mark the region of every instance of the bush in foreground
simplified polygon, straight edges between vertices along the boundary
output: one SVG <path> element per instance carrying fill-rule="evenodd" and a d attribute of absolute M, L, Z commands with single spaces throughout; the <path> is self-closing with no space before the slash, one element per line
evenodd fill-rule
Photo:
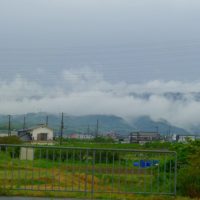
<path fill-rule="evenodd" d="M 178 189 L 182 195 L 191 197 L 192 198 L 197 197 L 195 198 L 200 198 L 200 146 L 196 146 L 196 150 L 193 154 L 188 156 L 188 164 L 179 170 L 178 179 Z"/>
<path fill-rule="evenodd" d="M 15 136 L 8 136 L 6 137 L 0 137 L 0 144 L 21 144 L 22 142 L 19 137 Z"/>

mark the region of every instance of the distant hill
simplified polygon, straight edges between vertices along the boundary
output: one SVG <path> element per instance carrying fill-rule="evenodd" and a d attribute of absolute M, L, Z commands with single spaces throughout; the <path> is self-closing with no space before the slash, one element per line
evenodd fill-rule
<path fill-rule="evenodd" d="M 160 134 L 178 133 L 185 134 L 189 132 L 181 128 L 170 125 L 167 121 L 163 120 L 156 122 L 151 119 L 147 116 L 140 117 L 136 119 L 132 120 L 128 122 L 122 118 L 117 116 L 109 115 L 97 115 L 75 116 L 69 116 L 65 114 L 64 117 L 64 124 L 65 128 L 64 130 L 64 134 L 75 133 L 95 133 L 96 130 L 97 118 L 99 122 L 99 132 L 102 133 L 114 132 L 118 134 L 128 134 L 132 131 L 157 131 L 157 127 Z M 46 117 L 48 114 L 48 120 L 49 126 L 53 128 L 55 132 L 59 132 L 60 123 L 61 119 L 61 115 L 42 113 L 28 113 L 26 116 L 26 126 L 28 127 L 47 122 L 46 121 Z M 23 121 L 24 115 L 13 115 L 12 118 L 12 129 L 21 129 L 23 126 Z M 0 115 L 0 129 L 7 129 L 8 117 L 4 115 Z"/>
<path fill-rule="evenodd" d="M 188 131 L 178 127 L 170 125 L 166 120 L 161 120 L 156 122 L 152 120 L 147 116 L 142 116 L 144 117 L 140 117 L 132 121 L 132 125 L 133 123 L 135 127 L 137 127 L 138 130 L 147 131 L 156 131 L 158 130 L 161 134 L 166 135 L 170 133 L 170 134 L 174 133 L 179 134 L 189 134 L 189 132 Z"/>

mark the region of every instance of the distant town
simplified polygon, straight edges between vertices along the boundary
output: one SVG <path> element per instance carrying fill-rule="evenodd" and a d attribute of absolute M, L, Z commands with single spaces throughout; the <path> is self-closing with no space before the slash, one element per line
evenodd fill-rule
<path fill-rule="evenodd" d="M 59 138 L 63 139 L 86 140 L 91 140 L 99 137 L 107 139 L 111 139 L 114 143 L 133 143 L 144 144 L 148 142 L 153 142 L 157 141 L 162 142 L 181 142 L 185 143 L 189 140 L 194 141 L 200 139 L 200 135 L 196 134 L 190 134 L 182 133 L 184 134 L 177 133 L 173 133 L 163 134 L 159 132 L 159 126 L 157 126 L 155 131 L 151 131 L 135 130 L 128 132 L 125 134 L 121 134 L 115 131 L 109 131 L 99 132 L 99 126 L 100 122 L 97 118 L 96 122 L 96 126 L 92 132 L 88 124 L 87 131 L 83 132 L 78 132 L 74 131 L 66 133 L 66 129 L 64 127 L 64 113 L 60 117 L 60 126 L 58 130 L 53 129 L 49 122 L 49 118 L 50 117 L 46 116 L 45 123 L 36 124 L 29 127 L 28 128 L 26 122 L 26 118 L 24 115 L 22 126 L 21 128 L 13 130 L 12 125 L 12 118 L 9 114 L 7 125 L 7 130 L 0 130 L 0 137 L 11 136 L 15 136 L 19 137 L 22 141 L 26 142 L 35 143 L 40 143 L 44 144 L 45 142 L 52 143 Z"/>

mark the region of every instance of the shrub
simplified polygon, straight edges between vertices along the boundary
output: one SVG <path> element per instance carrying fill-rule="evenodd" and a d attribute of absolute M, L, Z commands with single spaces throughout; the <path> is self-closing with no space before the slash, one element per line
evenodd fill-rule
<path fill-rule="evenodd" d="M 15 136 L 9 136 L 7 137 L 0 137 L 0 144 L 21 144 L 22 142 L 19 137 Z"/>
<path fill-rule="evenodd" d="M 20 137 L 14 136 L 9 136 L 7 137 L 0 137 L 0 144 L 4 144 L 8 144 L 8 147 L 4 146 L 2 146 L 0 145 L 0 151 L 7 152 L 10 156 L 11 157 L 19 157 L 20 151 L 20 147 L 10 147 L 9 144 L 20 144 L 23 142 L 18 138 Z"/>
<path fill-rule="evenodd" d="M 188 156 L 188 165 L 187 165 L 179 170 L 178 179 L 178 189 L 181 194 L 184 195 L 194 198 L 195 197 L 200 198 L 200 147 L 196 149 L 196 152 L 192 155 Z"/>

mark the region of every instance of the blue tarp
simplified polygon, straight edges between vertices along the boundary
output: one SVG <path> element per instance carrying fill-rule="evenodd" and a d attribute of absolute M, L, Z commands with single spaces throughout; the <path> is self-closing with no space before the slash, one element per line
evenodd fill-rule
<path fill-rule="evenodd" d="M 133 166 L 138 167 L 144 168 L 158 165 L 159 164 L 159 160 L 142 160 L 134 162 L 133 161 Z"/>

